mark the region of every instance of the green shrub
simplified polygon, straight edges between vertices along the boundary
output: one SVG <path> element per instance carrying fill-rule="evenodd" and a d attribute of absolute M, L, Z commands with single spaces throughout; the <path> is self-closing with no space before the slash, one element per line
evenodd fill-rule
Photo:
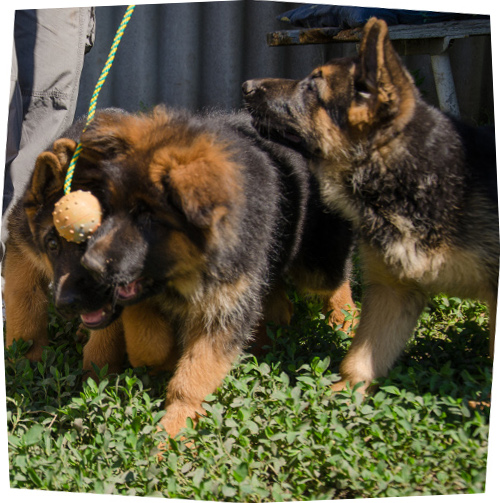
<path fill-rule="evenodd" d="M 206 399 L 206 416 L 184 430 L 183 439 L 168 440 L 156 427 L 163 414 L 164 391 L 169 374 L 150 376 L 145 369 L 128 369 L 119 376 L 107 376 L 104 368 L 100 382 L 84 381 L 81 366 L 81 344 L 76 341 L 76 325 L 51 318 L 52 346 L 44 351 L 43 361 L 32 365 L 23 356 L 29 345 L 20 341 L 6 350 L 7 409 L 11 487 L 21 488 L 226 501 L 276 501 L 474 493 L 484 492 L 488 440 L 489 406 L 474 407 L 474 402 L 488 402 L 492 376 L 487 353 L 487 314 L 483 305 L 439 295 L 424 313 L 412 342 L 387 379 L 381 380 L 377 392 L 363 400 L 351 390 L 333 395 L 328 386 L 338 378 L 336 370 L 350 343 L 349 334 L 330 329 L 315 300 L 294 296 L 295 314 L 291 327 L 271 327 L 272 349 L 262 358 L 244 354 L 217 392 Z M 158 446 L 162 441 L 170 444 L 160 461 Z"/>

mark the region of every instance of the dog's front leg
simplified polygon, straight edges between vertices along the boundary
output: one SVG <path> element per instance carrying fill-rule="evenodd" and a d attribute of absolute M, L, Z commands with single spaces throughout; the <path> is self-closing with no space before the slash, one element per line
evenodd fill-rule
<path fill-rule="evenodd" d="M 145 300 L 137 304 L 125 307 L 122 316 L 125 332 L 126 348 L 130 363 L 133 367 L 146 366 L 151 367 L 152 372 L 165 370 L 172 371 L 178 359 L 178 350 L 171 323 L 163 313 L 153 298 Z"/>
<path fill-rule="evenodd" d="M 226 332 L 216 333 L 193 332 L 186 335 L 183 350 L 175 372 L 168 385 L 166 399 L 166 413 L 161 421 L 161 425 L 171 437 L 175 437 L 186 424 L 187 417 L 196 422 L 199 416 L 204 414 L 202 403 L 207 395 L 214 392 L 224 379 L 240 352 L 240 348 L 233 343 L 231 335 Z"/>
<path fill-rule="evenodd" d="M 364 393 L 375 378 L 385 376 L 404 348 L 426 303 L 426 295 L 417 288 L 399 283 L 395 281 L 389 284 L 379 283 L 372 283 L 367 286 L 361 308 L 361 318 L 350 348 L 340 367 L 342 380 L 332 386 L 333 391 L 338 391 L 346 387 L 347 381 L 352 388 L 356 383 L 365 382 L 358 390 Z"/>
<path fill-rule="evenodd" d="M 88 375 L 97 381 L 97 376 L 93 368 L 93 364 L 100 368 L 108 364 L 108 373 L 118 373 L 122 370 L 126 355 L 125 350 L 125 345 L 124 332 L 121 317 L 105 328 L 98 330 L 92 330 L 88 341 L 83 350 L 83 369 L 88 372 Z"/>
<path fill-rule="evenodd" d="M 335 329 L 340 325 L 341 330 L 347 332 L 350 328 L 355 326 L 357 322 L 356 318 L 358 313 L 356 305 L 353 299 L 349 280 L 347 280 L 341 284 L 338 289 L 334 291 L 330 294 L 322 295 L 323 305 L 323 312 L 325 315 L 329 315 L 328 324 Z M 342 310 L 350 312 L 351 316 L 347 319 Z"/>

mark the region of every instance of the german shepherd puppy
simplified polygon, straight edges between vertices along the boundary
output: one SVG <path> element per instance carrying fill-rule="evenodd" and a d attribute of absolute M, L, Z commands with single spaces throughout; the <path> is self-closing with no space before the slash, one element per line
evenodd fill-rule
<path fill-rule="evenodd" d="M 19 212 L 25 230 L 11 238 L 19 243 L 19 262 L 14 261 L 13 245 L 8 246 L 6 267 L 12 277 L 31 260 L 39 275 L 28 278 L 18 291 L 28 299 L 36 277 L 52 278 L 60 284 L 75 284 L 81 288 L 74 293 L 92 304 L 81 318 L 93 330 L 84 349 L 84 369 L 91 371 L 93 362 L 100 367 L 108 364 L 114 371 L 127 355 L 131 364 L 174 371 L 167 390 L 167 411 L 161 425 L 174 437 L 190 417 L 196 420 L 205 396 L 216 389 L 243 348 L 248 344 L 262 319 L 287 324 L 291 315 L 284 284 L 290 275 L 297 287 L 318 293 L 324 300 L 326 309 L 335 311 L 331 323 L 342 322 L 341 308 L 353 305 L 348 281 L 353 240 L 350 224 L 320 204 L 318 188 L 303 159 L 292 150 L 261 138 L 252 126 L 249 114 L 195 116 L 159 108 L 150 114 L 136 115 L 101 110 L 81 137 L 83 149 L 74 174 L 72 190 L 89 190 L 99 199 L 103 214 L 102 225 L 85 244 L 66 243 L 55 234 L 51 214 L 55 203 L 61 196 L 64 175 L 78 138 L 58 139 L 53 151 L 40 155 L 31 188 Z M 60 274 L 51 272 L 66 252 L 72 265 Z M 54 266 L 39 272 L 54 247 Z M 83 302 L 69 303 L 68 312 L 82 310 Z M 9 302 L 8 319 L 17 316 L 15 302 Z M 21 319 L 10 337 L 24 333 Z M 93 284 L 78 279 L 91 273 Z M 38 342 L 47 340 L 31 332 Z"/>
<path fill-rule="evenodd" d="M 113 287 L 96 281 L 93 277 L 80 263 L 85 250 L 85 244 L 70 243 L 60 237 L 54 227 L 52 213 L 55 203 L 63 196 L 63 182 L 75 145 L 84 126 L 83 118 L 65 132 L 64 137 L 55 141 L 52 148 L 38 156 L 31 180 L 26 189 L 24 195 L 14 207 L 8 219 L 8 236 L 5 255 L 2 265 L 2 273 L 5 282 L 3 295 L 6 313 L 6 346 L 10 345 L 15 339 L 32 340 L 32 345 L 26 355 L 31 360 L 41 360 L 43 346 L 48 345 L 48 304 L 52 292 L 55 309 L 66 318 L 81 315 L 83 323 L 91 326 L 98 310 L 101 321 L 105 317 L 107 325 L 119 317 L 122 308 L 113 303 Z"/>
<path fill-rule="evenodd" d="M 451 119 L 422 100 L 411 77 L 390 43 L 386 23 L 373 18 L 366 24 L 358 57 L 332 60 L 299 81 L 275 79 L 252 80 L 244 83 L 243 90 L 247 106 L 262 134 L 292 146 L 310 158 L 310 167 L 320 182 L 323 201 L 333 210 L 339 210 L 360 234 L 360 248 L 365 270 L 366 290 L 362 305 L 360 322 L 350 349 L 340 368 L 342 379 L 335 389 L 362 382 L 361 391 L 365 391 L 373 379 L 385 375 L 402 351 L 412 332 L 430 294 L 440 292 L 485 300 L 490 306 L 490 352 L 493 357 L 498 276 L 499 249 L 496 166 L 494 130 L 474 129 Z"/>
<path fill-rule="evenodd" d="M 149 114 L 122 116 L 100 114 L 81 136 L 82 151 L 74 180 L 90 188 L 100 200 L 104 217 L 101 225 L 89 240 L 81 262 L 100 282 L 114 286 L 117 303 L 125 307 L 122 316 L 127 352 L 131 363 L 175 370 L 167 388 L 166 413 L 160 422 L 169 435 L 175 436 L 189 417 L 196 421 L 206 395 L 215 391 L 244 347 L 248 344 L 262 317 L 287 323 L 289 314 L 283 283 L 288 273 L 299 287 L 318 292 L 338 309 L 351 301 L 348 282 L 349 264 L 353 241 L 350 224 L 332 212 L 325 212 L 314 195 L 317 191 L 303 158 L 292 151 L 258 136 L 247 113 L 198 116 L 159 107 Z M 114 350 L 102 333 L 92 337 L 84 350 L 84 365 L 105 363 Z"/>

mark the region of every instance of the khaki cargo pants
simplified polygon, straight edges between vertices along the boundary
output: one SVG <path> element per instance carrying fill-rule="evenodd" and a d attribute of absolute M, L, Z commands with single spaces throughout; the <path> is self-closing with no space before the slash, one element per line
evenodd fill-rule
<path fill-rule="evenodd" d="M 37 155 L 49 147 L 54 140 L 73 122 L 77 102 L 80 79 L 85 53 L 92 47 L 95 30 L 95 9 L 91 7 L 85 8 L 64 8 L 29 10 L 18 10 L 15 15 L 14 38 L 10 101 L 2 214 L 2 229 L 0 257 L 3 257 L 3 250 L 7 235 L 5 221 L 10 209 L 15 201 L 21 196 L 30 178 Z"/>

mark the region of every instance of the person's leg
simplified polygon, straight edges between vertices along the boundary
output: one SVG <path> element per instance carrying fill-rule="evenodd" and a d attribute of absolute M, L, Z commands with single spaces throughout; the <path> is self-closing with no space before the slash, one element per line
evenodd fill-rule
<path fill-rule="evenodd" d="M 29 10 L 20 10 L 16 12 L 15 27 L 15 52 L 13 62 L 13 87 L 9 117 L 9 130 L 7 162 L 5 168 L 5 178 L 2 225 L 2 243 L 7 239 L 5 221 L 11 207 L 22 194 L 34 167 L 36 157 L 70 126 L 74 119 L 81 73 L 85 53 L 93 36 L 94 8 L 87 8 L 72 8 Z"/>
<path fill-rule="evenodd" d="M 10 92 L 8 126 L 6 152 L 6 166 L 10 165 L 17 155 L 18 154 L 21 134 L 23 114 L 22 107 L 22 96 L 18 81 L 17 58 L 14 44 L 13 46 Z M 5 186 L 5 192 L 13 192 L 11 183 L 9 187 Z"/>

